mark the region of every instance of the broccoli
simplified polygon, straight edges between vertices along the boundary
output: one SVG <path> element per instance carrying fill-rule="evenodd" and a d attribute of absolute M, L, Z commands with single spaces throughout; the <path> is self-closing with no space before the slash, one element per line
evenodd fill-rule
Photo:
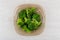
<path fill-rule="evenodd" d="M 22 29 L 22 30 L 27 32 L 30 33 L 31 32 L 27 27 L 25 24 Z"/>
<path fill-rule="evenodd" d="M 26 23 L 29 24 L 31 23 L 31 19 L 27 19 Z"/>
<path fill-rule="evenodd" d="M 18 25 L 20 25 L 23 31 L 27 32 L 28 33 L 29 33 L 37 29 L 38 27 L 39 29 L 39 27 L 42 23 L 40 16 L 36 11 L 36 8 L 34 7 L 30 7 L 32 8 L 26 8 L 20 11 L 18 15 L 17 24 Z"/>
<path fill-rule="evenodd" d="M 28 29 L 32 31 L 34 30 L 35 26 L 35 24 L 34 23 L 30 23 L 28 26 Z"/>
<path fill-rule="evenodd" d="M 33 14 L 36 10 L 37 9 L 33 7 L 31 8 L 26 8 L 26 11 L 27 17 L 31 19 Z"/>
<path fill-rule="evenodd" d="M 33 13 L 32 19 L 37 19 L 35 20 L 40 21 L 40 15 L 36 13 L 34 15 Z"/>
<path fill-rule="evenodd" d="M 17 20 L 17 24 L 21 26 L 25 23 L 21 20 L 23 19 L 18 18 Z"/>
<path fill-rule="evenodd" d="M 22 18 L 21 20 L 20 17 L 17 21 L 17 23 L 18 25 L 23 24 Z"/>
<path fill-rule="evenodd" d="M 26 10 L 21 10 L 18 15 L 18 17 L 24 19 L 22 18 L 26 17 Z"/>
<path fill-rule="evenodd" d="M 35 25 L 35 29 L 36 29 L 42 24 L 41 20 L 39 23 L 37 20 L 33 19 L 32 23 L 36 24 Z"/>

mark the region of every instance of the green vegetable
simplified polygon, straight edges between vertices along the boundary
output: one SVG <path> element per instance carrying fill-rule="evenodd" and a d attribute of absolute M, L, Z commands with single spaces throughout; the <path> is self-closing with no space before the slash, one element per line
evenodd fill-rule
<path fill-rule="evenodd" d="M 36 10 L 37 9 L 33 7 L 31 8 L 26 8 L 26 11 L 27 17 L 31 19 L 33 14 Z"/>
<path fill-rule="evenodd" d="M 34 23 L 30 23 L 28 26 L 29 30 L 33 31 L 35 28 L 35 24 Z"/>
<path fill-rule="evenodd" d="M 27 33 L 31 32 L 27 27 L 25 24 L 22 29 L 24 31 L 29 32 Z"/>
<path fill-rule="evenodd" d="M 22 18 L 26 17 L 26 10 L 21 10 L 18 15 L 18 17 L 24 19 Z"/>
<path fill-rule="evenodd" d="M 23 25 L 25 23 L 21 20 L 23 19 L 18 18 L 20 19 L 17 19 L 17 24 L 19 25 Z"/>
<path fill-rule="evenodd" d="M 36 13 L 32 16 L 32 19 L 37 19 L 35 20 L 40 21 L 40 15 Z"/>
<path fill-rule="evenodd" d="M 21 10 L 18 15 L 17 24 L 17 25 L 21 26 L 19 27 L 23 29 L 22 30 L 28 33 L 33 32 L 31 31 L 37 30 L 42 23 L 40 16 L 36 11 L 36 8 L 34 7 L 30 7 L 32 8 L 26 8 Z"/>

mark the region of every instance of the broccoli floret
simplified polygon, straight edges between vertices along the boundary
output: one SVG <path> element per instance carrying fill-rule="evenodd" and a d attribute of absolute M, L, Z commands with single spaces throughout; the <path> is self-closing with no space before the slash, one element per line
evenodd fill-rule
<path fill-rule="evenodd" d="M 34 7 L 30 8 L 26 8 L 26 10 L 27 14 L 31 14 L 31 13 L 36 11 L 36 8 Z"/>
<path fill-rule="evenodd" d="M 39 22 L 36 20 L 34 19 L 33 18 L 32 23 L 34 23 L 35 27 L 33 28 L 37 29 L 39 26 L 39 24 L 40 26 L 42 22 L 41 21 Z"/>
<path fill-rule="evenodd" d="M 29 25 L 28 23 L 28 27 L 32 32 L 34 30 L 35 26 L 35 24 L 31 23 Z"/>
<path fill-rule="evenodd" d="M 31 19 L 27 19 L 27 22 L 25 23 L 30 24 L 31 23 Z"/>
<path fill-rule="evenodd" d="M 36 9 L 37 8 L 33 7 L 29 9 L 30 14 L 31 13 L 36 11 Z"/>
<path fill-rule="evenodd" d="M 18 18 L 17 20 L 17 24 L 21 26 L 25 23 L 21 20 L 23 19 Z"/>
<path fill-rule="evenodd" d="M 23 19 L 25 16 L 26 18 L 26 10 L 21 10 L 18 15 L 20 19 L 21 17 Z"/>
<path fill-rule="evenodd" d="M 22 29 L 24 31 L 30 33 L 31 32 L 27 27 L 25 24 Z"/>
<path fill-rule="evenodd" d="M 31 22 L 31 19 L 25 17 L 24 19 L 25 21 L 24 22 L 28 24 L 32 23 Z"/>
<path fill-rule="evenodd" d="M 33 14 L 36 10 L 36 8 L 34 7 L 30 8 L 26 8 L 26 11 L 27 17 L 31 19 Z"/>
<path fill-rule="evenodd" d="M 40 21 L 40 15 L 36 13 L 34 15 L 33 13 L 32 19 L 37 19 L 35 20 Z"/>

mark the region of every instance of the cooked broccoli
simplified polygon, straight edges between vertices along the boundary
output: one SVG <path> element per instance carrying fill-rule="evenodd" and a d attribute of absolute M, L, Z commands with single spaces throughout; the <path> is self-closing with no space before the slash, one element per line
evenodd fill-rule
<path fill-rule="evenodd" d="M 31 22 L 35 24 L 35 28 L 36 30 L 39 26 L 40 25 L 42 24 L 41 20 L 39 23 L 36 19 L 32 19 L 34 20 Z"/>
<path fill-rule="evenodd" d="M 22 21 L 23 20 L 19 18 L 17 21 L 18 26 L 19 25 L 23 25 L 25 23 Z"/>
<path fill-rule="evenodd" d="M 35 24 L 31 22 L 32 23 L 28 24 L 28 29 L 32 31 L 34 30 L 35 26 Z"/>
<path fill-rule="evenodd" d="M 26 10 L 21 10 L 18 15 L 18 17 L 24 19 L 22 18 L 26 17 Z"/>
<path fill-rule="evenodd" d="M 18 25 L 20 25 L 23 31 L 24 30 L 26 32 L 31 32 L 37 29 L 42 23 L 40 16 L 36 11 L 36 8 L 34 7 L 30 7 L 32 8 L 26 8 L 20 11 L 18 15 L 17 24 Z"/>
<path fill-rule="evenodd" d="M 27 27 L 25 24 L 22 29 L 24 31 L 29 32 L 27 33 L 31 32 Z"/>
<path fill-rule="evenodd" d="M 26 8 L 26 11 L 27 17 L 31 19 L 33 14 L 36 10 L 37 9 L 33 7 L 31 8 Z"/>
<path fill-rule="evenodd" d="M 36 13 L 34 15 L 33 13 L 32 19 L 37 19 L 35 20 L 40 21 L 40 15 Z"/>

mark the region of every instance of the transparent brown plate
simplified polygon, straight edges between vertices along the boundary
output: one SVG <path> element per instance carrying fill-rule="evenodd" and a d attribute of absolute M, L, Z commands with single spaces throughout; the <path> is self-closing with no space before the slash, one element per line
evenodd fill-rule
<path fill-rule="evenodd" d="M 42 7 L 38 5 L 34 4 L 22 4 L 24 5 L 19 5 L 15 10 L 14 23 L 15 29 L 18 34 L 26 36 L 32 36 L 41 34 L 43 32 L 45 25 L 45 17 Z M 41 16 L 42 25 L 36 30 L 31 33 L 28 33 L 24 31 L 20 28 L 19 27 L 16 23 L 18 14 L 19 11 L 23 9 L 28 8 L 29 7 L 33 7 L 37 8 L 37 11 Z"/>

